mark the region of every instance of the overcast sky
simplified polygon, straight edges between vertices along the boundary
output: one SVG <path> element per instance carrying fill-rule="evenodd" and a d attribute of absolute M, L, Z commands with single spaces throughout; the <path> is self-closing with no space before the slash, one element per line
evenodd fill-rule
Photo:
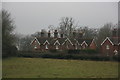
<path fill-rule="evenodd" d="M 16 33 L 27 34 L 32 34 L 36 32 L 36 31 L 40 31 L 42 29 L 47 29 L 49 25 L 54 25 L 56 27 L 58 26 L 60 21 L 61 17 L 73 17 L 76 22 L 77 23 L 81 26 L 87 26 L 93 28 L 99 28 L 103 26 L 106 23 L 113 22 L 111 23 L 116 24 L 118 20 L 118 3 L 116 2 L 74 2 L 76 3 L 70 2 L 46 2 L 48 3 L 40 2 L 5 2 L 3 4 L 3 8 L 7 10 L 11 13 L 11 17 L 14 19 L 16 27 L 15 31 Z"/>

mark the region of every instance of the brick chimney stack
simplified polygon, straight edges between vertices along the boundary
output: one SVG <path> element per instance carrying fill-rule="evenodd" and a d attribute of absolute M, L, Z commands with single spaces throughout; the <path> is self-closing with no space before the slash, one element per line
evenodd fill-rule
<path fill-rule="evenodd" d="M 60 31 L 60 38 L 63 38 L 64 36 L 64 32 L 62 31 Z"/>
<path fill-rule="evenodd" d="M 56 29 L 54 32 L 54 38 L 58 38 L 58 31 Z"/>
<path fill-rule="evenodd" d="M 45 34 L 42 30 L 41 33 L 41 37 L 44 37 Z"/>
<path fill-rule="evenodd" d="M 63 33 L 62 34 L 61 32 L 60 37 L 63 38 Z"/>

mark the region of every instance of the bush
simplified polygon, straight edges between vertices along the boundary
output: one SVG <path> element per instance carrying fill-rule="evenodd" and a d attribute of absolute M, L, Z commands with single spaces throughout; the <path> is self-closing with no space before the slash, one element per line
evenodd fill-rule
<path fill-rule="evenodd" d="M 16 47 L 14 46 L 8 46 L 4 48 L 2 52 L 2 58 L 12 57 L 17 55 L 18 51 Z"/>

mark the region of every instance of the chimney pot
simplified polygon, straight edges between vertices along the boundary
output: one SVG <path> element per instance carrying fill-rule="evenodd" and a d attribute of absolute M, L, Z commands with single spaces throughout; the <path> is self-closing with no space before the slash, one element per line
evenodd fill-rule
<path fill-rule="evenodd" d="M 56 29 L 54 32 L 54 38 L 58 38 L 58 33 Z"/>
<path fill-rule="evenodd" d="M 41 37 L 44 37 L 44 33 L 45 32 L 41 31 Z"/>

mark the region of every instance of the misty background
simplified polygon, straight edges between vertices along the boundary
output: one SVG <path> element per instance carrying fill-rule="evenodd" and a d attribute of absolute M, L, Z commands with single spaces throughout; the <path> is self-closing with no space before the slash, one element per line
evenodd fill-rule
<path fill-rule="evenodd" d="M 42 29 L 48 29 L 49 24 L 50 25 L 54 25 L 52 26 L 57 27 L 59 26 L 60 19 L 63 17 L 70 17 L 74 18 L 75 21 L 78 26 L 79 24 L 79 27 L 86 26 L 90 27 L 91 28 L 98 28 L 103 27 L 103 25 L 110 22 L 114 24 L 117 24 L 118 22 L 118 3 L 116 2 L 5 2 L 2 4 L 3 9 L 4 9 L 11 13 L 11 17 L 13 18 L 15 22 L 16 28 L 14 31 L 16 33 L 25 34 L 23 35 L 32 34 L 36 32 L 41 30 Z"/>

